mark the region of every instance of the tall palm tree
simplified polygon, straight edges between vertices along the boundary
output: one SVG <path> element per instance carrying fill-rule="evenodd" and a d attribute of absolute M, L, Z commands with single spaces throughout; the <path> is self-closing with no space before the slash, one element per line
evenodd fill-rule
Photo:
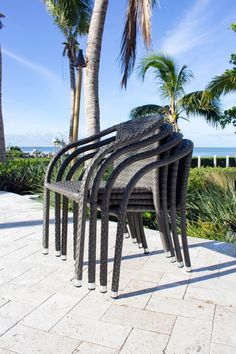
<path fill-rule="evenodd" d="M 5 163 L 6 159 L 6 151 L 5 144 L 4 127 L 3 123 L 2 106 L 2 60 L 1 45 L 0 48 L 0 162 Z M 0 29 L 4 28 L 2 23 L 1 18 L 5 18 L 5 14 L 4 16 L 1 12 L 0 15 Z"/>
<path fill-rule="evenodd" d="M 221 116 L 218 99 L 213 97 L 208 91 L 198 91 L 185 94 L 184 87 L 193 78 L 193 74 L 185 64 L 178 70 L 176 63 L 171 57 L 166 55 L 153 53 L 142 59 L 138 67 L 139 75 L 143 81 L 146 73 L 149 69 L 153 69 L 155 77 L 161 95 L 164 99 L 168 100 L 168 104 L 164 106 L 151 104 L 140 106 L 133 109 L 129 115 L 133 118 L 143 117 L 148 114 L 159 113 L 163 113 L 167 121 L 168 121 L 172 124 L 175 131 L 179 131 L 178 121 L 180 118 L 187 119 L 183 114 L 185 111 L 187 118 L 190 115 L 199 115 L 204 117 L 208 123 L 217 126 Z"/>
<path fill-rule="evenodd" d="M 229 93 L 233 93 L 236 92 L 236 54 L 234 53 L 232 54 L 231 55 L 230 64 L 232 64 L 234 68 L 230 69 L 226 69 L 224 73 L 213 78 L 208 85 L 207 88 L 211 93 L 212 95 L 216 97 L 220 97 L 221 95 L 225 95 Z M 221 125 L 224 127 L 229 124 L 232 123 L 236 128 L 236 106 L 234 106 L 229 109 L 224 111 L 224 113 L 222 116 L 221 121 Z M 236 22 L 231 24 L 231 28 L 235 33 L 236 31 Z"/>
<path fill-rule="evenodd" d="M 64 45 L 63 56 L 68 56 L 70 77 L 71 99 L 71 113 L 69 135 L 69 140 L 72 141 L 73 139 L 73 125 L 75 105 L 76 80 L 74 64 L 76 57 L 78 49 L 78 44 L 77 37 L 84 35 L 88 33 L 92 9 L 92 5 L 91 0 L 43 0 L 49 12 L 52 16 L 55 23 L 64 35 L 66 40 L 65 39 Z"/>
<path fill-rule="evenodd" d="M 208 85 L 208 90 L 210 90 L 213 95 L 218 96 L 228 94 L 226 93 L 236 92 L 236 54 L 231 54 L 231 58 L 230 62 L 233 66 L 233 68 L 232 69 L 228 69 L 222 74 L 218 76 L 215 76 Z M 236 22 L 231 24 L 231 28 L 235 33 L 236 31 Z"/>
<path fill-rule="evenodd" d="M 94 7 L 89 30 L 86 54 L 86 64 L 84 80 L 85 90 L 86 131 L 86 135 L 90 135 L 96 133 L 100 130 L 99 88 L 99 76 L 100 56 L 104 26 L 109 0 L 94 0 Z M 127 5 L 126 18 L 121 45 L 121 66 L 123 74 L 121 85 L 126 88 L 128 78 L 133 69 L 136 55 L 136 45 L 137 31 L 139 27 L 145 45 L 149 47 L 151 40 L 151 17 L 152 9 L 155 4 L 155 0 L 127 0 Z"/>

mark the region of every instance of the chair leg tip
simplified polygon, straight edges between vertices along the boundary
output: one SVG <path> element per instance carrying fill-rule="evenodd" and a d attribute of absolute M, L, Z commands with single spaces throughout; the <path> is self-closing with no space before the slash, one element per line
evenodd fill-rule
<path fill-rule="evenodd" d="M 100 292 L 102 293 L 106 293 L 107 291 L 107 286 L 100 286 Z"/>
<path fill-rule="evenodd" d="M 170 258 L 171 257 L 171 253 L 172 252 L 169 251 L 165 252 L 165 256 L 166 258 Z"/>
<path fill-rule="evenodd" d="M 139 243 L 138 246 L 139 249 L 143 248 L 142 245 L 142 243 Z"/>
<path fill-rule="evenodd" d="M 148 248 L 144 248 L 144 254 L 149 254 L 149 249 Z"/>
<path fill-rule="evenodd" d="M 55 254 L 56 257 L 60 257 L 61 256 L 61 252 L 60 251 L 56 251 Z"/>
<path fill-rule="evenodd" d="M 118 292 L 112 291 L 111 294 L 111 298 L 116 299 L 118 298 Z"/>
<path fill-rule="evenodd" d="M 132 241 L 135 245 L 137 242 L 138 241 L 134 238 L 133 237 Z"/>
<path fill-rule="evenodd" d="M 74 286 L 77 287 L 81 287 L 82 285 L 82 281 L 80 280 L 75 279 L 74 282 Z"/>
<path fill-rule="evenodd" d="M 66 255 L 62 255 L 61 258 L 62 261 L 66 261 L 67 260 L 67 256 Z"/>
<path fill-rule="evenodd" d="M 188 267 L 186 267 L 186 272 L 189 272 L 187 273 L 192 272 L 192 267 L 190 266 Z"/>
<path fill-rule="evenodd" d="M 90 290 L 94 290 L 96 286 L 95 287 L 95 283 L 88 283 L 88 289 Z"/>
<path fill-rule="evenodd" d="M 182 262 L 178 262 L 178 266 L 179 268 L 183 268 L 184 266 L 183 262 L 181 261 Z"/>
<path fill-rule="evenodd" d="M 170 263 L 175 263 L 176 262 L 176 258 L 172 256 L 170 261 L 172 262 Z"/>
<path fill-rule="evenodd" d="M 48 248 L 43 248 L 42 253 L 42 254 L 47 255 L 49 252 Z"/>

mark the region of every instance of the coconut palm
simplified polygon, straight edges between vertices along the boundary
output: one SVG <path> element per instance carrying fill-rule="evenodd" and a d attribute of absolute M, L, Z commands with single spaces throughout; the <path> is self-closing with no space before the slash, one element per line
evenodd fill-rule
<path fill-rule="evenodd" d="M 88 33 L 90 20 L 91 16 L 92 8 L 91 0 L 43 0 L 49 12 L 52 16 L 55 23 L 61 31 L 65 37 L 63 56 L 67 56 L 69 61 L 70 82 L 71 94 L 71 114 L 69 134 L 69 140 L 72 141 L 73 139 L 73 131 L 74 109 L 75 102 L 76 82 L 75 74 L 74 63 L 78 49 L 78 44 L 77 37 L 84 35 Z"/>
<path fill-rule="evenodd" d="M 1 45 L 0 47 L 0 162 L 4 163 L 6 160 L 6 153 L 5 144 L 4 127 L 3 123 L 2 106 L 2 90 L 1 92 L 2 84 L 2 60 Z M 3 25 L 1 19 L 6 17 L 4 15 L 0 13 L 0 29 L 4 28 L 3 27 Z"/>
<path fill-rule="evenodd" d="M 222 74 L 214 77 L 208 85 L 207 88 L 211 93 L 212 95 L 216 97 L 220 97 L 221 95 L 225 95 L 229 93 L 233 93 L 236 92 L 236 54 L 234 53 L 232 54 L 231 55 L 230 63 L 231 65 L 232 63 L 233 67 L 232 69 L 228 69 Z M 229 124 L 232 124 L 235 128 L 236 126 L 236 106 L 234 106 L 224 111 L 224 113 L 221 118 L 221 122 L 220 123 L 222 127 L 224 127 Z M 235 33 L 236 31 L 236 22 L 231 24 L 231 28 Z"/>
<path fill-rule="evenodd" d="M 226 93 L 236 92 L 236 54 L 231 54 L 231 58 L 230 62 L 233 66 L 233 68 L 232 69 L 228 69 L 222 74 L 218 76 L 215 76 L 208 85 L 208 90 L 210 90 L 213 95 L 218 96 L 228 94 Z M 236 31 L 236 22 L 231 24 L 231 28 L 235 33 Z"/>
<path fill-rule="evenodd" d="M 168 101 L 168 104 L 164 106 L 151 104 L 140 106 L 133 109 L 129 115 L 133 118 L 143 117 L 148 114 L 159 113 L 163 114 L 167 120 L 172 124 L 175 131 L 179 131 L 178 121 L 180 118 L 187 119 L 183 114 L 185 112 L 186 116 L 193 115 L 203 116 L 209 124 L 217 126 L 220 119 L 220 113 L 219 102 L 217 98 L 213 98 L 211 94 L 207 91 L 198 91 L 185 94 L 184 88 L 186 84 L 188 84 L 193 77 L 192 71 L 184 64 L 179 71 L 177 65 L 171 57 L 166 55 L 153 53 L 142 59 L 138 67 L 139 75 L 142 80 L 144 80 L 146 73 L 149 69 L 153 69 L 157 84 L 162 97 Z"/>
<path fill-rule="evenodd" d="M 89 135 L 96 133 L 100 130 L 99 88 L 98 81 L 99 74 L 100 56 L 103 32 L 108 4 L 109 0 L 94 0 L 94 7 L 89 30 L 86 54 L 86 59 L 85 78 L 84 82 L 85 88 L 85 100 L 86 122 L 86 134 Z M 121 66 L 123 74 L 121 85 L 126 88 L 128 78 L 133 69 L 136 55 L 136 45 L 137 31 L 139 27 L 143 39 L 147 47 L 150 45 L 151 39 L 151 17 L 152 9 L 155 4 L 155 0 L 127 0 L 127 5 L 126 18 L 121 45 Z"/>

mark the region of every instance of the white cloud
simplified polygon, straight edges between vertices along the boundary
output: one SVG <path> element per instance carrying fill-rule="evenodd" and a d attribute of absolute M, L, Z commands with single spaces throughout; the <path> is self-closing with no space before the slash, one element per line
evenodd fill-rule
<path fill-rule="evenodd" d="M 197 46 L 203 42 L 207 39 L 209 35 L 209 30 L 208 32 L 205 30 L 203 25 L 206 14 L 206 9 L 211 0 L 197 0 L 192 8 L 190 8 L 179 24 L 174 28 L 174 30 L 167 33 L 162 45 L 162 51 L 172 55 L 176 55 L 186 51 L 193 48 Z"/>
<path fill-rule="evenodd" d="M 38 64 L 36 64 L 30 61 L 11 52 L 5 49 L 2 49 L 2 52 L 9 57 L 14 60 L 39 74 L 44 76 L 50 79 L 58 81 L 62 81 L 61 80 L 58 75 L 46 68 Z"/>

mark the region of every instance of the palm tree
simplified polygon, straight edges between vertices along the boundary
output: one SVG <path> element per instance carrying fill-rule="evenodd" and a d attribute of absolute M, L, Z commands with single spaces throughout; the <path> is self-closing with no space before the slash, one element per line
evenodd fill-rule
<path fill-rule="evenodd" d="M 178 121 L 180 118 L 187 119 L 183 114 L 185 111 L 187 118 L 190 115 L 199 115 L 204 117 L 208 123 L 217 126 L 220 119 L 220 111 L 218 99 L 213 97 L 208 91 L 198 91 L 185 94 L 184 89 L 185 85 L 193 78 L 193 74 L 185 64 L 178 70 L 176 63 L 171 57 L 166 55 L 153 53 L 144 58 L 140 63 L 138 69 L 140 78 L 143 80 L 148 69 L 153 69 L 161 95 L 164 99 L 168 100 L 168 104 L 164 106 L 150 104 L 134 108 L 129 115 L 133 118 L 137 118 L 142 117 L 148 114 L 159 113 L 163 114 L 167 120 L 172 124 L 175 131 L 179 131 Z"/>
<path fill-rule="evenodd" d="M 1 91 L 2 85 L 2 60 L 1 45 L 0 47 L 0 162 L 5 163 L 6 159 L 6 151 L 5 144 L 4 127 L 3 123 L 2 106 L 2 89 Z M 4 28 L 3 27 L 3 25 L 1 21 L 1 18 L 5 18 L 5 15 L 4 15 L 0 13 L 0 29 Z"/>
<path fill-rule="evenodd" d="M 236 92 L 236 54 L 234 53 L 232 54 L 231 55 L 230 64 L 232 64 L 234 68 L 230 69 L 226 69 L 224 73 L 220 75 L 214 77 L 208 85 L 206 90 L 209 90 L 213 96 L 218 97 L 222 95 L 227 95 L 225 94 Z M 221 118 L 221 123 L 222 127 L 224 127 L 229 124 L 232 123 L 236 128 L 236 106 L 234 106 L 229 109 L 224 111 L 224 113 Z M 231 24 L 231 28 L 235 33 L 236 31 L 236 22 Z"/>
<path fill-rule="evenodd" d="M 71 114 L 69 134 L 69 141 L 73 141 L 73 124 L 74 118 L 75 104 L 76 82 L 74 63 L 76 58 L 77 52 L 79 48 L 77 40 L 77 37 L 84 35 L 88 33 L 92 9 L 91 0 L 43 0 L 49 12 L 52 16 L 55 23 L 64 35 L 66 40 L 63 44 L 64 44 L 63 56 L 67 55 L 69 62 L 70 81 L 71 95 Z"/>
<path fill-rule="evenodd" d="M 84 86 L 85 86 L 85 100 L 86 122 L 86 134 L 91 135 L 97 133 L 100 129 L 99 89 L 99 76 L 100 56 L 103 32 L 109 0 L 94 0 L 94 7 L 89 30 L 86 54 L 86 62 Z M 121 83 L 122 87 L 126 87 L 128 78 L 133 69 L 136 55 L 136 46 L 137 30 L 139 26 L 144 42 L 148 48 L 151 41 L 151 17 L 152 9 L 155 4 L 155 0 L 127 0 L 126 20 L 121 43 L 121 66 L 123 74 Z"/>

